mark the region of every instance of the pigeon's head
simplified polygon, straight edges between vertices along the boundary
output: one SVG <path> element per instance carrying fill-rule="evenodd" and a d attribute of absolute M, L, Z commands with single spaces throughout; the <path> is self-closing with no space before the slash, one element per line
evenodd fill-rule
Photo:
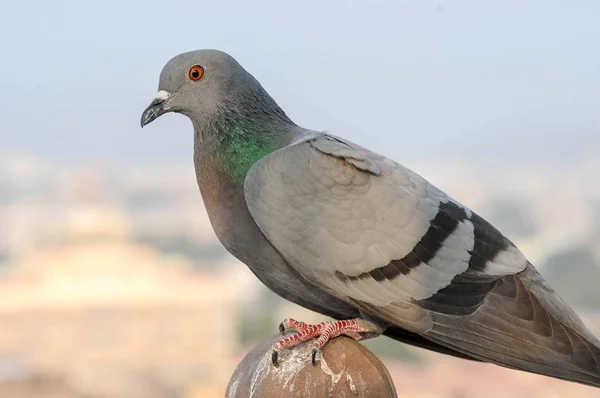
<path fill-rule="evenodd" d="M 141 119 L 142 127 L 164 114 L 170 112 L 176 112 L 188 116 L 193 122 L 208 117 L 233 96 L 257 84 L 256 80 L 231 56 L 218 50 L 198 50 L 177 55 L 166 64 L 161 72 L 157 95 L 143 113 Z"/>

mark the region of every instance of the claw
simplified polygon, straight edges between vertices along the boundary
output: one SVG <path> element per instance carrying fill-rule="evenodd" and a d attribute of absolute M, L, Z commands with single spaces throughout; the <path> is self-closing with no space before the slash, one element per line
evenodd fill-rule
<path fill-rule="evenodd" d="M 377 325 L 361 319 L 355 319 L 332 321 L 327 321 L 314 325 L 305 324 L 304 322 L 299 322 L 291 318 L 286 318 L 279 326 L 279 330 L 282 335 L 294 329 L 295 333 L 291 333 L 274 344 L 271 360 L 274 366 L 277 367 L 278 355 L 284 350 L 306 341 L 316 338 L 312 346 L 311 362 L 315 366 L 317 359 L 317 353 L 326 345 L 328 341 L 342 334 L 344 334 L 356 340 L 360 340 L 367 338 L 374 337 L 382 333 L 385 329 Z"/>
<path fill-rule="evenodd" d="M 284 324 L 282 321 L 279 326 L 279 331 L 281 335 L 285 335 L 285 329 Z"/>

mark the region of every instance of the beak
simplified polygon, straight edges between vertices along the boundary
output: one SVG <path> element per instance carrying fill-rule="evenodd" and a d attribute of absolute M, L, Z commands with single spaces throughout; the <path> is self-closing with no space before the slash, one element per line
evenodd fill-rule
<path fill-rule="evenodd" d="M 163 114 L 168 112 L 171 110 L 165 107 L 171 95 L 168 91 L 160 90 L 149 106 L 146 108 L 142 114 L 141 121 L 141 126 L 142 128 L 156 119 Z"/>

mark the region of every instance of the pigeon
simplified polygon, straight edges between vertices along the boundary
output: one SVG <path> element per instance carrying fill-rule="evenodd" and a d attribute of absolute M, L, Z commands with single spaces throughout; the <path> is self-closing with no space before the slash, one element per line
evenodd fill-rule
<path fill-rule="evenodd" d="M 301 342 L 311 342 L 313 365 L 326 341 L 342 334 L 360 340 L 380 335 L 440 353 L 600 387 L 600 342 L 557 294 L 510 239 L 470 209 L 397 162 L 332 134 L 305 129 L 294 123 L 254 77 L 227 53 L 209 49 L 183 53 L 169 60 L 160 74 L 157 95 L 141 116 L 142 127 L 169 111 L 185 115 L 192 121 L 194 133 L 194 164 L 199 188 L 214 232 L 225 248 L 247 266 L 273 292 L 294 303 L 334 319 L 313 326 L 290 318 L 280 324 L 281 338 L 272 348 L 272 363 L 277 367 L 280 352 Z"/>

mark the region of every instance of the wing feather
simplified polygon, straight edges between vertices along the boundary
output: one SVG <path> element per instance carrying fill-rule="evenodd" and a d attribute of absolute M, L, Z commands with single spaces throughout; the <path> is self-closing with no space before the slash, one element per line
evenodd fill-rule
<path fill-rule="evenodd" d="M 589 384 L 600 385 L 600 344 L 574 313 L 543 280 L 513 243 L 483 219 L 411 171 L 390 160 L 356 145 L 326 134 L 312 134 L 261 159 L 250 169 L 245 182 L 245 196 L 249 210 L 261 230 L 292 266 L 306 279 L 330 293 L 352 304 L 363 313 L 389 325 L 389 335 L 402 340 L 413 334 L 467 357 Z"/>

